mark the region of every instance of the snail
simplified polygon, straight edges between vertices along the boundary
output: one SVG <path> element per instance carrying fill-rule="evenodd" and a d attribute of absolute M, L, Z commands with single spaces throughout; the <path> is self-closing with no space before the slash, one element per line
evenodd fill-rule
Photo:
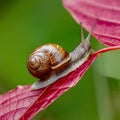
<path fill-rule="evenodd" d="M 81 43 L 70 53 L 69 53 L 60 46 L 56 44 L 46 44 L 42 46 L 39 47 L 32 52 L 29 57 L 27 63 L 27 65 L 28 71 L 35 77 L 40 79 L 31 86 L 31 90 L 36 90 L 38 89 L 43 88 L 55 82 L 56 81 L 60 78 L 65 76 L 76 69 L 77 68 L 87 60 L 92 50 L 91 46 L 90 41 L 91 34 L 94 28 L 95 24 L 95 22 L 93 25 L 91 30 L 88 35 L 86 39 L 84 39 L 84 37 L 82 23 L 80 23 L 81 25 Z"/>

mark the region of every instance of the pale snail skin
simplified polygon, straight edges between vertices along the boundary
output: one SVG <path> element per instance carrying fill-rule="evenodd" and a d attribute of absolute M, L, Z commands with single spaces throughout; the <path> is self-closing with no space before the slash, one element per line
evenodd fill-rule
<path fill-rule="evenodd" d="M 38 78 L 40 79 L 31 86 L 31 90 L 35 90 L 46 87 L 47 86 L 53 83 L 59 79 L 60 78 L 65 76 L 76 69 L 77 68 L 87 60 L 92 50 L 90 42 L 90 37 L 95 25 L 95 22 L 93 25 L 91 30 L 86 39 L 84 39 L 82 24 L 81 22 L 81 39 L 82 39 L 80 44 L 70 53 L 69 53 L 62 48 L 61 46 L 54 44 L 47 44 L 39 47 L 32 52 L 29 57 L 27 63 L 27 67 L 29 71 L 33 76 Z"/>

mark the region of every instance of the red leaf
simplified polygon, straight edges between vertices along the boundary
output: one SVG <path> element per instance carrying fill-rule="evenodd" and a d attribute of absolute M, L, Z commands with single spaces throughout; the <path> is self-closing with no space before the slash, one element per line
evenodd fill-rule
<path fill-rule="evenodd" d="M 64 5 L 65 7 L 71 14 L 78 23 L 82 22 L 84 27 L 89 31 L 90 31 L 91 27 L 94 22 L 97 17 L 98 19 L 97 23 L 93 32 L 93 34 L 98 40 L 104 44 L 109 46 L 120 45 L 120 0 L 63 0 Z"/>
<path fill-rule="evenodd" d="M 78 68 L 77 69 L 66 76 L 62 78 L 59 79 L 59 80 L 47 87 L 39 90 L 33 91 L 30 90 L 30 86 L 32 85 L 23 86 L 19 86 L 15 89 L 7 93 L 0 96 L 0 120 L 8 120 L 6 119 L 13 120 L 27 120 L 31 118 L 41 110 L 45 108 L 53 102 L 62 94 L 69 89 L 77 84 L 79 80 L 86 71 L 94 61 L 97 57 L 99 54 L 112 50 L 120 49 L 120 46 L 114 46 L 116 47 L 111 47 L 100 50 L 91 55 L 88 60 L 84 63 Z"/>
<path fill-rule="evenodd" d="M 19 86 L 15 89 L 7 93 L 0 96 L 0 120 L 4 119 L 4 120 L 9 118 L 9 120 L 17 120 L 15 119 L 25 120 L 29 119 L 35 115 L 36 113 L 45 108 L 50 104 L 62 94 L 66 91 L 72 87 L 77 84 L 77 83 L 84 73 L 90 66 L 92 63 L 97 57 L 97 55 L 93 55 L 89 60 L 79 67 L 79 68 L 72 72 L 68 75 L 63 78 L 60 79 L 53 84 L 48 87 L 39 90 L 33 91 L 30 90 L 30 85 L 26 86 Z"/>

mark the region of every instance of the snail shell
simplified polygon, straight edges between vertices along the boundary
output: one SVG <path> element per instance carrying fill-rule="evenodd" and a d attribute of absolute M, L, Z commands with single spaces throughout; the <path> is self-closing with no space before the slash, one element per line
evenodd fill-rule
<path fill-rule="evenodd" d="M 36 49 L 36 50 L 32 52 L 28 59 L 27 66 L 27 67 L 29 71 L 34 77 L 39 78 L 43 80 L 44 80 L 48 79 L 51 74 L 53 74 L 53 72 L 58 71 L 64 69 L 64 67 L 66 67 L 70 61 L 70 54 L 67 52 L 60 46 L 56 44 L 48 44 L 41 46 Z"/>
<path fill-rule="evenodd" d="M 81 22 L 81 39 L 82 39 L 80 44 L 70 53 L 69 53 L 66 51 L 60 46 L 56 44 L 47 44 L 39 47 L 32 52 L 29 57 L 27 63 L 27 67 L 29 71 L 34 77 L 38 78 L 40 79 L 31 86 L 31 90 L 36 90 L 47 86 L 58 80 L 60 78 L 65 76 L 76 69 L 77 68 L 87 60 L 92 50 L 90 42 L 90 37 L 93 30 L 96 22 L 93 25 L 91 30 L 86 39 L 84 39 L 82 24 Z"/>

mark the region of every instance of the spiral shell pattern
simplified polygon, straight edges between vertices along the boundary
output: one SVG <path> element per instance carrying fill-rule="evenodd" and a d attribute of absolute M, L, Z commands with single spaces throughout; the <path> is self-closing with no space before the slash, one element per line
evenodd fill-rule
<path fill-rule="evenodd" d="M 49 76 L 53 71 L 60 70 L 64 68 L 64 66 L 68 65 L 70 60 L 70 56 L 69 53 L 64 50 L 61 46 L 54 44 L 47 44 L 39 47 L 33 52 L 32 53 L 29 57 L 27 63 L 27 67 L 30 73 L 34 76 L 41 79 L 41 78 L 43 79 L 47 77 L 45 76 Z"/>

